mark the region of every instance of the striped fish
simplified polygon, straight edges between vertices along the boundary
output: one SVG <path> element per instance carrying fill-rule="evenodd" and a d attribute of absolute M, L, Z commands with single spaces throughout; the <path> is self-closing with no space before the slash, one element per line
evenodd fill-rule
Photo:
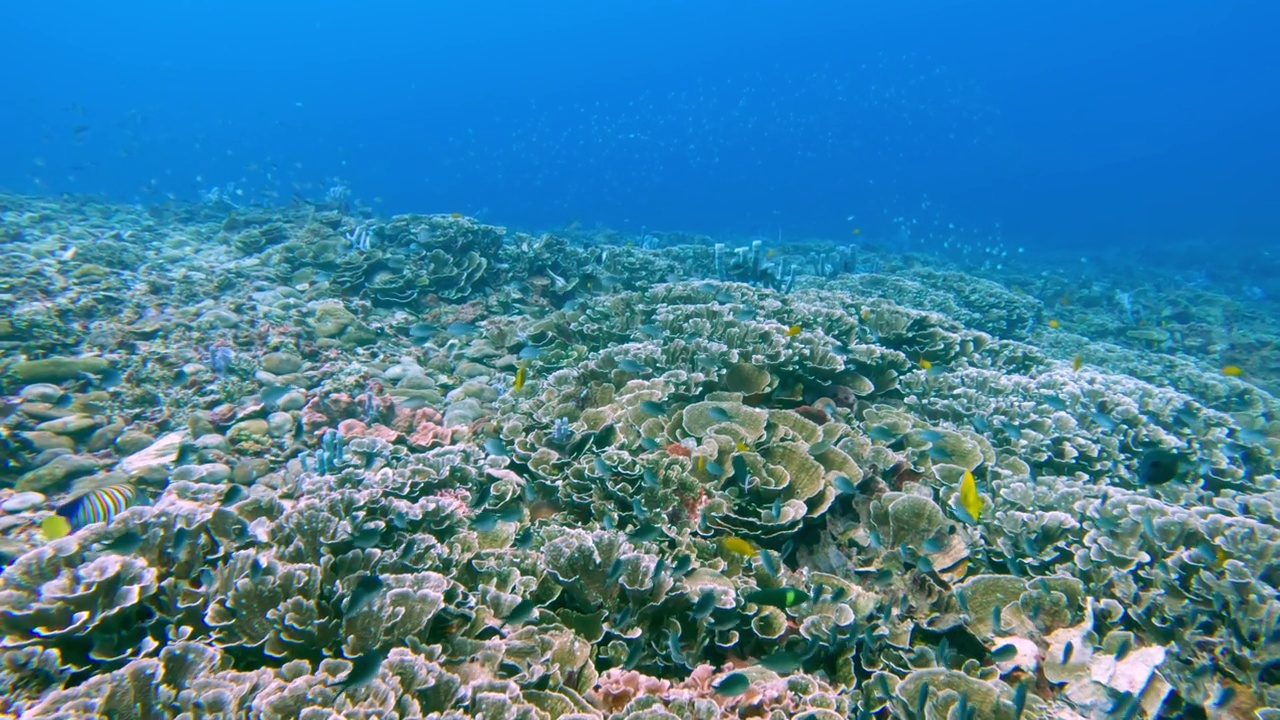
<path fill-rule="evenodd" d="M 75 497 L 57 508 L 54 516 L 47 518 L 43 525 L 44 533 L 48 539 L 55 539 L 66 535 L 87 525 L 95 523 L 109 523 L 112 518 L 133 504 L 136 496 L 136 490 L 130 485 L 113 485 L 96 489 Z"/>

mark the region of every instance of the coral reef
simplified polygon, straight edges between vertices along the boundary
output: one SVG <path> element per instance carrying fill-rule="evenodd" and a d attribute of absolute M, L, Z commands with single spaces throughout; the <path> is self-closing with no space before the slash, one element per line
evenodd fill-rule
<path fill-rule="evenodd" d="M 24 717 L 784 718 L 1271 717 L 1280 701 L 1278 623 L 1280 403 L 1250 376 L 1222 375 L 1213 356 L 1164 356 L 1148 348 L 1046 327 L 1058 311 L 1032 295 L 940 265 L 884 259 L 880 272 L 863 272 L 871 252 L 795 243 L 770 254 L 759 242 L 730 247 L 674 233 L 627 239 L 515 232 L 455 215 L 414 215 L 380 220 L 313 208 L 226 212 L 207 207 L 143 211 L 12 197 L 2 251 L 35 268 L 5 279 L 14 310 L 0 326 L 3 414 L 0 418 L 0 713 Z M 43 534 L 80 494 L 126 483 L 145 501 L 79 518 L 65 538 Z M 1152 456 L 1171 466 L 1169 478 L 1149 474 Z"/>

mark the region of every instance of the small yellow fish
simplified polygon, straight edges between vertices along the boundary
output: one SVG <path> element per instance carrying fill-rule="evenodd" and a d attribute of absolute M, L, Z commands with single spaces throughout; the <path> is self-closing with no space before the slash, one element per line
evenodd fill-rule
<path fill-rule="evenodd" d="M 868 309 L 863 309 L 860 314 L 861 319 L 865 320 L 869 320 L 871 316 L 871 311 Z"/>
<path fill-rule="evenodd" d="M 1078 371 L 1082 368 L 1084 360 L 1082 355 L 1077 354 L 1073 358 L 1072 363 L 1072 367 L 1073 371 Z"/>
<path fill-rule="evenodd" d="M 527 368 L 526 364 L 522 363 L 518 368 L 516 372 L 513 384 L 513 391 L 520 391 L 524 386 L 526 380 Z"/>
<path fill-rule="evenodd" d="M 964 510 L 977 522 L 983 507 L 983 502 L 977 491 L 976 482 L 971 472 L 966 470 L 961 481 L 959 491 L 959 501 Z"/>
<path fill-rule="evenodd" d="M 734 554 L 747 557 L 756 557 L 759 551 L 749 542 L 741 538 L 733 536 L 723 538 L 721 542 L 724 549 Z"/>
<path fill-rule="evenodd" d="M 786 332 L 786 337 L 794 337 L 802 332 L 802 328 L 799 324 L 789 326 Z"/>
<path fill-rule="evenodd" d="M 772 248 L 768 250 L 766 254 L 767 258 L 773 258 L 776 254 L 776 250 Z"/>
<path fill-rule="evenodd" d="M 1061 323 L 1056 319 L 1051 319 L 1048 321 L 1048 325 L 1050 328 L 1057 329 L 1061 327 Z"/>
<path fill-rule="evenodd" d="M 859 228 L 853 228 L 851 232 L 851 234 L 855 235 L 859 235 L 861 233 L 861 229 Z"/>
<path fill-rule="evenodd" d="M 1221 367 L 1221 373 L 1226 376 L 1231 377 L 1241 377 L 1244 373 L 1243 368 L 1237 365 L 1231 364 Z"/>
<path fill-rule="evenodd" d="M 454 212 L 450 214 L 450 217 L 454 219 L 461 219 L 463 216 L 463 214 L 459 212 Z"/>
<path fill-rule="evenodd" d="M 705 472 L 706 468 L 706 455 L 698 455 L 696 463 L 696 467 L 698 472 Z"/>
<path fill-rule="evenodd" d="M 920 357 L 919 363 L 921 368 L 927 371 L 933 367 L 932 363 L 923 357 Z"/>
<path fill-rule="evenodd" d="M 735 447 L 738 452 L 747 452 L 750 450 L 749 446 L 742 442 L 737 442 Z"/>

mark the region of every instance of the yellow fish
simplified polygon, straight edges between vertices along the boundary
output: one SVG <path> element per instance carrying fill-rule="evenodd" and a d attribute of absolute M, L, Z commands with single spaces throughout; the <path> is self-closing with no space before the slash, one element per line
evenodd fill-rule
<path fill-rule="evenodd" d="M 799 324 L 789 326 L 786 332 L 786 337 L 792 337 L 797 335 L 802 332 L 802 328 Z"/>
<path fill-rule="evenodd" d="M 750 450 L 749 446 L 741 442 L 737 442 L 735 447 L 738 452 L 746 452 Z"/>
<path fill-rule="evenodd" d="M 1083 356 L 1078 354 L 1073 357 L 1072 363 L 1072 367 L 1073 371 L 1079 371 L 1083 365 Z"/>
<path fill-rule="evenodd" d="M 1220 372 L 1224 375 L 1230 377 L 1241 377 L 1244 373 L 1243 368 L 1237 365 L 1231 364 L 1222 367 Z"/>
<path fill-rule="evenodd" d="M 929 370 L 933 367 L 932 363 L 923 357 L 921 357 L 919 363 L 921 368 L 925 370 Z"/>
<path fill-rule="evenodd" d="M 737 555 L 748 557 L 756 557 L 758 553 L 757 549 L 749 542 L 741 538 L 730 536 L 722 539 L 721 543 L 725 550 Z"/>
<path fill-rule="evenodd" d="M 463 216 L 463 214 L 459 212 L 454 212 L 449 215 L 453 219 L 461 219 Z"/>
<path fill-rule="evenodd" d="M 513 384 L 513 391 L 520 391 L 523 387 L 525 383 L 527 370 L 526 364 L 522 363 L 518 368 L 516 372 Z"/>
<path fill-rule="evenodd" d="M 1048 325 L 1050 328 L 1057 329 L 1061 327 L 1060 322 L 1056 319 L 1051 319 L 1048 321 Z"/>
<path fill-rule="evenodd" d="M 972 517 L 974 521 L 977 521 L 983 508 L 983 502 L 977 491 L 975 478 L 970 471 L 965 471 L 964 475 L 961 481 L 959 491 L 959 501 L 964 510 Z"/>
<path fill-rule="evenodd" d="M 851 234 L 855 235 L 859 235 L 861 233 L 861 229 L 859 228 L 853 228 Z"/>
<path fill-rule="evenodd" d="M 698 473 L 705 472 L 706 468 L 706 455 L 698 455 L 696 465 Z"/>

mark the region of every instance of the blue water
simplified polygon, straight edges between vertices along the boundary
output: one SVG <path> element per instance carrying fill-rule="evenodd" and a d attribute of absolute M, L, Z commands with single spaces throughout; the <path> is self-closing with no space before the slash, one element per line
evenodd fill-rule
<path fill-rule="evenodd" d="M 296 194 L 315 199 L 339 184 L 380 212 L 466 212 L 502 224 L 551 228 L 575 220 L 591 226 L 844 238 L 858 227 L 863 237 L 927 243 L 945 229 L 1022 245 L 1222 238 L 1241 250 L 1280 237 L 1280 53 L 1267 49 L 1280 25 L 1280 7 L 1272 3 L 1127 0 L 1060 3 L 927 1 L 913 2 L 714 0 L 589 0 L 437 2 L 94 2 L 76 0 L 5 7 L 5 112 L 0 115 L 0 187 L 21 192 L 95 194 L 122 201 L 195 199 L 217 187 L 246 202 L 284 202 Z"/>

